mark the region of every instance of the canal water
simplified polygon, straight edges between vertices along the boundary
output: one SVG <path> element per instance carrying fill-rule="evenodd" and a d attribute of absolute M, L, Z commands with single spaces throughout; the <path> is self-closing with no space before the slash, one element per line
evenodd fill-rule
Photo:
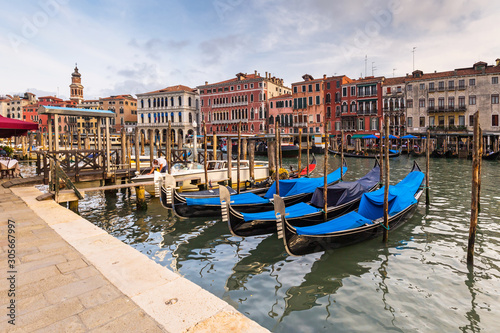
<path fill-rule="evenodd" d="M 481 209 L 475 247 L 475 266 L 468 270 L 466 260 L 470 218 L 471 161 L 454 159 L 431 159 L 430 164 L 431 204 L 426 208 L 424 195 L 416 212 L 401 228 L 390 232 L 388 244 L 384 244 L 380 238 L 332 251 L 299 257 L 288 256 L 276 235 L 242 238 L 231 236 L 226 225 L 216 218 L 179 219 L 163 208 L 157 198 L 150 198 L 147 212 L 136 212 L 134 193 L 127 190 L 102 193 L 91 193 L 80 204 L 81 215 L 117 238 L 139 250 L 158 263 L 171 269 L 223 299 L 250 318 L 274 332 L 350 332 L 355 331 L 438 332 L 491 332 L 500 330 L 500 229 L 500 161 L 484 161 L 481 191 Z M 401 180 L 407 173 L 415 159 L 406 155 L 391 160 L 391 185 Z M 348 158 L 347 180 L 357 179 L 371 169 L 374 160 Z M 330 157 L 328 170 L 332 171 L 340 166 L 339 157 Z M 319 155 L 315 176 L 321 176 L 323 168 L 323 155 Z M 421 167 L 425 169 L 425 158 L 416 158 Z M 297 162 L 289 159 L 284 164 Z"/>

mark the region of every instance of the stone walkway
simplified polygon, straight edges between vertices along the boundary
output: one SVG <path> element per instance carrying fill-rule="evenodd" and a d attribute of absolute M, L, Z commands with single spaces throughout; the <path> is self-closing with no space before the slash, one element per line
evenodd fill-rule
<path fill-rule="evenodd" d="M 1 256 L 0 287 L 0 306 L 3 310 L 0 319 L 0 332 L 227 332 L 267 332 L 262 327 L 242 315 L 225 302 L 164 267 L 157 264 L 139 252 L 109 235 L 79 216 L 52 201 L 37 202 L 34 198 L 41 192 L 34 188 L 18 188 L 6 189 L 0 186 L 0 252 Z M 8 233 L 7 223 L 9 219 L 15 222 L 16 278 L 15 297 L 9 297 L 9 274 L 7 269 Z M 10 318 L 6 314 L 10 299 L 15 299 L 16 308 L 15 327 L 9 323 Z"/>

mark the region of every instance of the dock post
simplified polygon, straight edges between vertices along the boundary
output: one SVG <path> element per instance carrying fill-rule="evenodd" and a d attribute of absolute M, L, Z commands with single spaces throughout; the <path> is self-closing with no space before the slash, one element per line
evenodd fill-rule
<path fill-rule="evenodd" d="M 327 120 L 326 115 L 325 113 L 324 122 L 325 143 L 324 162 L 324 191 L 323 195 L 324 205 L 323 209 L 324 211 L 324 219 L 325 223 L 327 221 L 328 213 L 327 193 L 328 185 L 327 177 L 328 173 L 328 143 L 329 143 L 326 137 L 327 133 Z M 343 170 L 342 165 L 341 164 L 341 174 Z"/>
<path fill-rule="evenodd" d="M 121 133 L 121 159 L 120 163 L 123 165 L 120 168 L 120 169 L 125 167 L 124 166 L 126 163 L 126 135 L 125 128 L 122 128 Z"/>
<path fill-rule="evenodd" d="M 249 164 L 250 180 L 255 180 L 255 140 L 251 139 L 250 138 L 248 148 L 249 160 Z"/>
<path fill-rule="evenodd" d="M 215 132 L 213 133 L 212 142 L 213 149 L 212 155 L 213 153 L 212 159 L 217 160 L 217 136 Z"/>
<path fill-rule="evenodd" d="M 135 138 L 134 142 L 135 148 L 135 154 L 136 172 L 140 172 L 140 158 L 139 143 L 140 135 L 139 130 L 136 126 L 135 133 Z"/>
<path fill-rule="evenodd" d="M 151 129 L 149 135 L 150 133 L 149 137 L 150 155 L 150 159 L 151 167 L 153 166 L 154 154 L 154 129 Z"/>
<path fill-rule="evenodd" d="M 243 156 L 242 155 L 243 160 L 247 160 L 248 143 L 247 139 L 246 138 L 242 138 L 242 150 L 241 148 L 242 152 Z"/>
<path fill-rule="evenodd" d="M 142 210 L 140 211 L 147 210 L 147 205 L 145 197 L 145 187 L 143 186 L 137 186 L 136 188 L 135 186 L 136 192 L 136 202 L 137 210 Z"/>
<path fill-rule="evenodd" d="M 344 131 L 342 128 L 341 133 L 341 144 L 340 148 L 341 156 L 341 170 L 340 177 L 341 183 L 343 180 L 343 174 L 344 156 Z"/>
<path fill-rule="evenodd" d="M 204 168 L 205 186 L 204 184 L 205 190 L 209 189 L 208 169 L 208 153 L 207 144 L 207 135 L 206 124 L 207 123 L 203 122 L 203 136 L 204 156 Z M 195 162 L 197 157 L 195 155 Z M 196 136 L 196 131 L 195 134 Z"/>
<path fill-rule="evenodd" d="M 144 143 L 145 139 L 145 134 L 142 130 L 140 133 L 141 134 L 141 138 L 140 142 L 141 150 L 140 154 L 143 155 L 145 154 L 145 150 L 144 146 L 145 142 Z"/>
<path fill-rule="evenodd" d="M 299 148 L 298 165 L 298 178 L 300 178 L 300 174 L 302 170 L 301 167 L 302 149 L 302 128 L 299 128 Z"/>
<path fill-rule="evenodd" d="M 385 126 L 384 151 L 384 155 L 385 160 L 384 167 L 384 171 L 385 175 L 384 180 L 384 224 L 385 227 L 383 233 L 383 242 L 388 242 L 389 222 L 388 205 L 389 183 L 389 117 L 385 116 Z"/>
<path fill-rule="evenodd" d="M 430 196 L 429 181 L 430 161 L 430 149 L 431 151 L 430 142 L 431 144 L 430 135 L 430 131 L 431 130 L 427 129 L 427 139 L 426 146 L 427 144 L 426 151 L 426 171 L 425 175 L 426 183 L 426 205 L 429 206 L 430 202 Z"/>
<path fill-rule="evenodd" d="M 228 181 L 229 186 L 232 187 L 232 141 L 230 136 L 227 136 L 227 145 L 226 143 L 227 151 L 227 163 Z"/>
<path fill-rule="evenodd" d="M 78 208 L 79 201 L 77 200 L 73 201 L 70 201 L 69 204 L 69 209 L 74 212 L 78 214 L 79 213 Z"/>
<path fill-rule="evenodd" d="M 241 180 L 240 175 L 241 167 L 240 169 L 241 157 L 241 120 L 238 124 L 238 135 L 237 144 L 238 142 L 237 151 L 237 194 L 240 194 L 240 182 Z"/>
<path fill-rule="evenodd" d="M 276 193 L 279 197 L 280 193 L 279 183 L 280 177 L 280 150 L 281 150 L 279 142 L 279 129 L 277 120 L 275 118 L 275 139 L 276 169 L 275 177 L 276 183 Z"/>
<path fill-rule="evenodd" d="M 481 141 L 480 134 L 480 130 L 478 112 L 474 116 L 474 126 L 473 149 L 472 156 L 473 160 L 472 179 L 471 208 L 471 213 L 469 234 L 467 254 L 467 265 L 472 266 L 474 262 L 474 252 L 475 238 L 477 226 L 478 219 L 479 203 L 479 193 L 480 171 L 480 164 L 479 159 L 481 159 L 480 150 Z"/>

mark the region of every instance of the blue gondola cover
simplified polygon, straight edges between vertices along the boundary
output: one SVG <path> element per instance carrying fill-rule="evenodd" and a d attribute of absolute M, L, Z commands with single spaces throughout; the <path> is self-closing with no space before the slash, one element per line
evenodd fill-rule
<path fill-rule="evenodd" d="M 285 208 L 286 216 L 288 218 L 292 218 L 302 216 L 320 211 L 322 210 L 305 203 L 302 202 Z M 262 220 L 275 220 L 275 212 L 273 209 L 272 211 L 268 211 L 256 213 L 242 213 L 245 221 Z"/>
<path fill-rule="evenodd" d="M 347 230 L 359 227 L 366 224 L 372 224 L 374 220 L 383 217 L 384 193 L 384 186 L 380 189 L 373 192 L 363 194 L 358 211 L 349 213 L 342 216 L 317 225 L 305 227 L 297 227 L 295 228 L 298 235 L 322 235 L 343 230 Z M 425 175 L 420 171 L 412 171 L 403 180 L 396 185 L 389 186 L 389 215 L 391 216 L 405 209 L 416 202 L 415 195 L 422 183 Z"/>
<path fill-rule="evenodd" d="M 244 194 L 231 195 L 231 204 L 237 205 L 242 204 L 252 204 L 269 203 L 269 200 L 261 197 L 253 193 L 242 193 Z M 214 197 L 212 198 L 186 198 L 186 203 L 188 206 L 197 205 L 213 205 L 220 206 L 220 197 Z"/>

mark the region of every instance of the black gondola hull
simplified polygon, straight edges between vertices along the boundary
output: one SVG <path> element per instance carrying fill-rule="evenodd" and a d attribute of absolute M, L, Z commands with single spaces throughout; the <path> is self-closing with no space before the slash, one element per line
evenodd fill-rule
<path fill-rule="evenodd" d="M 326 235 L 311 236 L 307 235 L 297 235 L 292 228 L 285 220 L 283 228 L 283 236 L 286 249 L 290 255 L 299 256 L 338 248 L 354 244 L 380 236 L 384 230 L 384 226 L 381 224 L 368 225 L 363 227 L 334 233 Z M 418 201 L 399 213 L 389 218 L 389 229 L 394 230 L 404 223 L 417 209 Z M 417 198 L 421 195 L 422 191 L 418 191 Z"/>

